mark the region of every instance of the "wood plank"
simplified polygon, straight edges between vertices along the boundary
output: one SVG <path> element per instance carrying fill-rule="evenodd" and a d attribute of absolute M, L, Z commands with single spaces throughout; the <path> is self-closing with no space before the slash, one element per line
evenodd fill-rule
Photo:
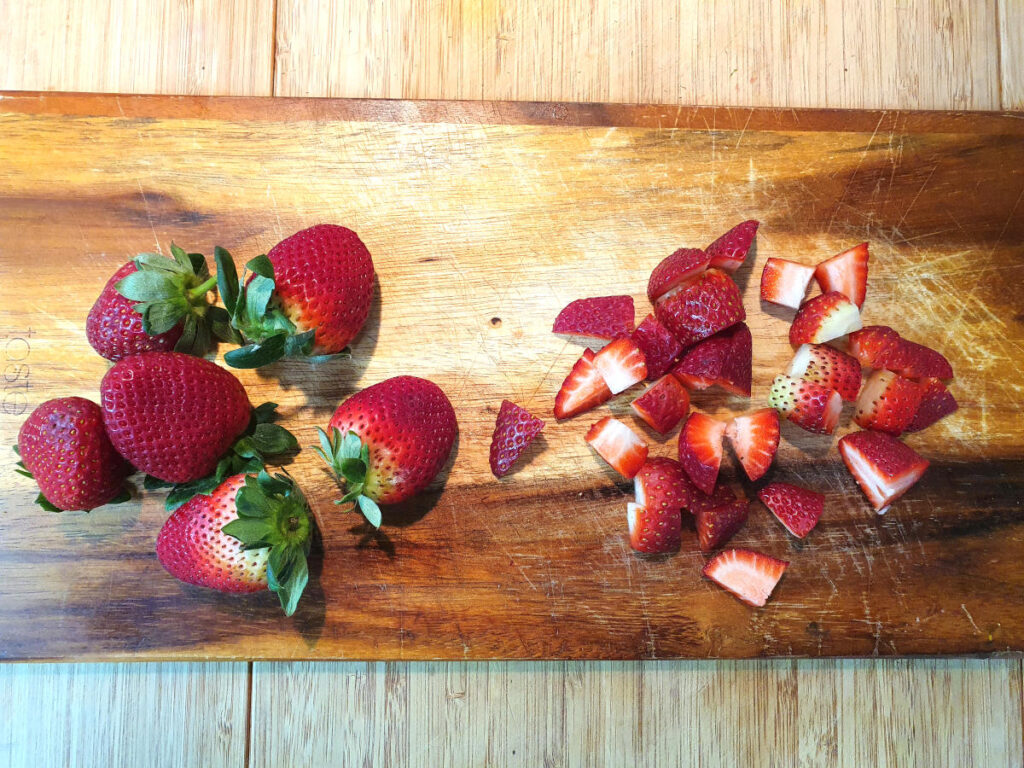
<path fill-rule="evenodd" d="M 1016 0 L 999 0 L 1000 59 L 1000 75 L 1002 90 L 1002 108 L 1010 110 L 1024 110 L 1024 4 Z"/>

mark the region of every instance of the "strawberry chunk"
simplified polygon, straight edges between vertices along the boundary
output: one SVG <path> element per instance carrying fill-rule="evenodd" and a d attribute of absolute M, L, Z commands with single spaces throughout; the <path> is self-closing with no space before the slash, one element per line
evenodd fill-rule
<path fill-rule="evenodd" d="M 724 545 L 742 528 L 748 518 L 750 503 L 745 499 L 734 499 L 720 505 L 702 508 L 694 515 L 695 525 L 698 537 L 699 549 L 703 552 L 709 552 Z"/>
<path fill-rule="evenodd" d="M 716 269 L 711 269 L 699 275 L 690 282 L 659 299 L 655 306 L 655 315 L 679 340 L 687 348 L 697 342 L 746 319 L 739 288 L 728 274 Z"/>
<path fill-rule="evenodd" d="M 946 416 L 958 410 L 958 403 L 940 379 L 934 378 L 925 378 L 920 382 L 922 398 L 913 418 L 903 431 L 914 432 L 925 429 Z"/>
<path fill-rule="evenodd" d="M 600 373 L 593 363 L 596 354 L 588 348 L 576 363 L 564 381 L 556 397 L 554 408 L 554 414 L 557 419 L 564 419 L 594 408 L 610 399 L 612 394 Z"/>
<path fill-rule="evenodd" d="M 922 391 L 920 385 L 913 381 L 887 370 L 872 371 L 856 403 L 854 420 L 859 426 L 898 435 L 909 426 L 922 401 Z"/>
<path fill-rule="evenodd" d="M 681 541 L 681 516 L 679 512 L 657 512 L 634 502 L 628 502 L 627 507 L 627 516 L 630 546 L 635 551 L 647 554 L 660 554 L 678 551 Z"/>
<path fill-rule="evenodd" d="M 690 389 L 704 389 L 713 385 L 717 385 L 737 395 L 749 397 L 751 391 L 752 369 L 752 336 L 745 323 L 740 323 L 698 343 L 689 349 L 680 361 L 672 370 L 672 374 Z"/>
<path fill-rule="evenodd" d="M 831 434 L 837 426 L 842 407 L 842 398 L 836 391 L 812 382 L 779 375 L 774 379 L 769 395 L 768 404 L 791 422 L 808 431 L 823 434 Z"/>
<path fill-rule="evenodd" d="M 607 345 L 595 355 L 593 362 L 611 392 L 616 394 L 645 379 L 647 372 L 645 359 L 638 346 L 629 337 L 620 337 Z"/>
<path fill-rule="evenodd" d="M 632 480 L 647 459 L 648 445 L 624 423 L 611 417 L 606 417 L 593 424 L 584 438 L 605 461 L 624 477 Z"/>
<path fill-rule="evenodd" d="M 856 400 L 861 383 L 861 367 L 857 359 L 830 346 L 819 344 L 804 344 L 799 347 L 788 370 L 788 377 L 802 379 L 836 390 L 844 401 L 852 402 Z"/>
<path fill-rule="evenodd" d="M 647 316 L 636 329 L 631 337 L 644 355 L 647 366 L 647 379 L 652 380 L 660 378 L 669 370 L 683 349 L 683 345 L 652 313 Z"/>
<path fill-rule="evenodd" d="M 948 360 L 938 352 L 926 346 L 904 339 L 894 330 L 886 326 L 868 326 L 850 335 L 849 350 L 866 368 L 890 370 L 910 379 L 933 378 L 945 380 L 953 378 L 953 370 Z"/>
<path fill-rule="evenodd" d="M 859 308 L 862 307 L 866 294 L 869 255 L 867 242 L 858 245 L 818 264 L 814 275 L 823 293 L 835 291 L 844 295 Z"/>
<path fill-rule="evenodd" d="M 758 498 L 787 529 L 791 534 L 801 539 L 805 538 L 817 524 L 824 510 L 825 495 L 799 486 L 781 482 L 775 482 L 764 487 L 758 493 Z"/>
<path fill-rule="evenodd" d="M 701 249 L 693 249 L 681 248 L 664 259 L 655 267 L 650 276 L 647 291 L 647 295 L 651 303 L 655 303 L 660 297 L 705 271 L 711 258 Z"/>
<path fill-rule="evenodd" d="M 710 267 L 718 268 L 731 273 L 736 271 L 743 264 L 754 241 L 759 224 L 757 220 L 747 220 L 737 225 L 721 236 L 705 249 L 706 254 L 710 257 Z"/>
<path fill-rule="evenodd" d="M 689 410 L 689 394 L 673 375 L 665 375 L 632 402 L 631 407 L 651 428 L 662 434 L 670 432 L 685 417 Z"/>
<path fill-rule="evenodd" d="M 818 296 L 804 303 L 797 312 L 790 330 L 790 342 L 795 346 L 808 343 L 823 343 L 843 336 L 862 327 L 859 310 L 849 299 L 839 292 L 833 291 Z"/>
<path fill-rule="evenodd" d="M 897 332 L 886 326 L 867 326 L 850 334 L 848 346 L 850 354 L 857 358 L 863 366 L 874 369 L 885 369 L 894 361 L 896 352 L 901 339 Z"/>
<path fill-rule="evenodd" d="M 722 441 L 726 427 L 725 423 L 699 412 L 693 412 L 688 417 L 679 436 L 678 450 L 680 462 L 694 484 L 705 493 L 712 493 L 719 471 L 723 448 Z"/>
<path fill-rule="evenodd" d="M 609 296 L 574 300 L 558 314 L 553 326 L 554 333 L 580 337 L 600 339 L 613 339 L 619 336 L 632 334 L 634 326 L 634 305 L 632 296 Z"/>
<path fill-rule="evenodd" d="M 765 408 L 749 414 L 732 418 L 726 429 L 726 434 L 746 474 L 751 481 L 756 481 L 767 472 L 776 454 L 780 438 L 780 426 L 778 412 L 772 408 Z"/>
<path fill-rule="evenodd" d="M 503 400 L 498 414 L 490 448 L 490 468 L 495 477 L 499 478 L 508 473 L 514 463 L 526 448 L 544 428 L 544 421 L 533 416 L 525 409 L 508 400 Z"/>
<path fill-rule="evenodd" d="M 718 484 L 709 495 L 694 486 L 691 495 L 688 506 L 689 511 L 696 517 L 714 508 L 730 504 L 738 499 L 735 493 L 728 485 Z"/>
<path fill-rule="evenodd" d="M 892 435 L 875 431 L 860 431 L 844 436 L 839 442 L 838 447 L 845 465 L 856 480 L 875 509 L 880 514 L 884 514 L 890 504 L 908 491 L 921 478 L 930 463 Z"/>
<path fill-rule="evenodd" d="M 761 300 L 797 310 L 803 302 L 810 282 L 815 272 L 815 268 L 784 259 L 772 257 L 768 259 L 762 273 L 760 285 Z"/>
<path fill-rule="evenodd" d="M 733 594 L 742 601 L 754 607 L 764 606 L 789 564 L 788 561 L 781 560 L 748 549 L 729 549 L 721 552 L 712 558 L 703 568 L 703 575 Z"/>
<path fill-rule="evenodd" d="M 680 511 L 689 506 L 695 494 L 700 493 L 692 484 L 683 467 L 676 461 L 667 457 L 655 457 L 647 459 L 634 478 L 635 501 L 642 506 L 659 511 Z"/>

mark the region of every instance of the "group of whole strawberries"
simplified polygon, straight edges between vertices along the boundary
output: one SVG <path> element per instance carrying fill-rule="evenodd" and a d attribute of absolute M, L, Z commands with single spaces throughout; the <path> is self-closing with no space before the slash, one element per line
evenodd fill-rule
<path fill-rule="evenodd" d="M 86 325 L 88 341 L 99 354 L 114 363 L 100 383 L 100 405 L 80 397 L 55 398 L 38 406 L 20 428 L 18 444 L 20 474 L 35 478 L 41 491 L 36 501 L 49 511 L 86 510 L 130 498 L 125 481 L 136 470 L 146 473 L 144 489 L 169 488 L 165 507 L 173 512 L 156 537 L 156 555 L 168 572 L 182 581 L 227 592 L 275 591 L 287 615 L 293 613 L 309 577 L 307 564 L 315 523 L 304 494 L 289 473 L 270 474 L 263 466 L 270 457 L 298 450 L 295 436 L 273 422 L 275 403 L 252 407 L 242 383 L 229 371 L 204 358 L 214 339 L 240 345 L 223 356 L 235 368 L 256 368 L 288 355 L 316 360 L 342 354 L 367 320 L 373 296 L 374 270 L 370 252 L 352 230 L 324 223 L 296 233 L 247 263 L 240 278 L 227 250 L 215 249 L 216 275 L 211 275 L 205 258 L 172 245 L 172 258 L 144 253 L 122 267 L 110 279 L 90 311 Z M 315 450 L 333 470 L 346 493 L 337 503 L 354 503 L 372 525 L 380 526 L 382 505 L 403 501 L 425 489 L 447 462 L 456 438 L 457 422 L 451 403 L 436 383 L 402 375 L 371 385 L 339 405 Z M 224 307 L 213 305 L 208 295 L 216 287 Z"/>
<path fill-rule="evenodd" d="M 787 374 L 774 378 L 766 407 L 723 421 L 690 409 L 690 391 L 716 386 L 749 398 L 752 378 L 752 340 L 739 288 L 730 275 L 746 261 L 760 223 L 750 220 L 738 225 L 703 249 L 681 248 L 660 262 L 650 275 L 646 293 L 654 309 L 635 329 L 633 297 L 617 296 L 580 299 L 569 304 L 554 321 L 553 332 L 578 338 L 611 341 L 595 352 L 588 347 L 565 380 L 555 399 L 554 414 L 559 421 L 590 410 L 645 379 L 653 382 L 630 406 L 657 433 L 668 434 L 682 421 L 677 458 L 650 457 L 647 442 L 624 422 L 607 415 L 591 426 L 584 439 L 622 476 L 634 480 L 635 500 L 626 505 L 631 548 L 641 553 L 669 553 L 681 546 L 684 510 L 691 512 L 701 552 L 719 550 L 747 522 L 751 503 L 717 480 L 726 437 L 750 481 L 763 479 L 774 459 L 780 441 L 780 416 L 811 433 L 831 434 L 838 424 L 843 401 L 855 402 L 854 420 L 862 429 L 839 440 L 841 458 L 879 514 L 920 479 L 929 463 L 896 437 L 902 433 L 922 430 L 958 408 L 944 382 L 954 375 L 947 359 L 928 347 L 903 339 L 896 331 L 884 326 L 861 327 L 860 311 L 867 289 L 868 249 L 866 242 L 813 266 L 769 257 L 761 277 L 761 300 L 797 310 L 788 337 L 797 350 Z M 750 605 L 763 606 L 790 563 L 749 549 L 721 550 L 706 563 L 703 574 Z M 784 482 L 769 482 L 756 495 L 792 535 L 802 539 L 816 526 L 824 510 L 825 494 Z M 544 422 L 507 400 L 502 405 L 491 448 L 491 470 L 500 478 L 541 429 Z M 812 278 L 820 285 L 821 294 L 805 301 Z M 862 365 L 872 370 L 862 388 Z"/>

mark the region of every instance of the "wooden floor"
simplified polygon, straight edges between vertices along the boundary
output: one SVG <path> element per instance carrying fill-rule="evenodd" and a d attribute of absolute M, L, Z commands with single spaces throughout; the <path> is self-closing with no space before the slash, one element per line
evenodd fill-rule
<path fill-rule="evenodd" d="M 957 660 L 648 663 L 0 665 L 0 768 L 11 766 L 597 765 L 808 766 L 1023 766 L 1021 661 L 1017 659 Z M 208 94 L 553 100 L 992 110 L 1024 108 L 1024 2 L 1020 0 L 733 0 L 357 0 L 311 3 L 300 0 L 153 0 L 132 4 L 103 0 L 0 2 L 0 88 Z"/>

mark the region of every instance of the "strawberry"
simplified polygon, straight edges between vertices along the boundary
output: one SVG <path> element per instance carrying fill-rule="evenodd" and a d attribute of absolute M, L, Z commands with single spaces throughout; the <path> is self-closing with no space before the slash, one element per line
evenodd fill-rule
<path fill-rule="evenodd" d="M 47 401 L 35 408 L 20 429 L 16 451 L 21 457 L 16 472 L 35 479 L 40 489 L 36 502 L 47 511 L 89 510 L 103 505 L 127 500 L 124 482 L 134 469 L 116 452 L 103 426 L 102 411 L 94 402 L 78 397 L 67 397 Z"/>
<path fill-rule="evenodd" d="M 695 518 L 710 510 L 731 504 L 738 498 L 733 490 L 728 485 L 718 484 L 709 495 L 694 486 L 691 492 L 688 508 Z"/>
<path fill-rule="evenodd" d="M 643 354 L 635 343 L 628 337 L 621 337 L 608 344 L 593 357 L 593 364 L 600 374 L 612 394 L 616 394 L 643 380 L 648 374 Z"/>
<path fill-rule="evenodd" d="M 958 403 L 940 379 L 934 378 L 925 378 L 920 382 L 922 399 L 920 404 L 912 419 L 903 431 L 914 432 L 925 429 L 946 416 L 958 410 Z"/>
<path fill-rule="evenodd" d="M 739 289 L 730 276 L 720 270 L 712 269 L 702 273 L 691 282 L 660 298 L 655 307 L 655 313 L 659 320 L 687 347 L 732 325 L 744 321 L 746 317 Z"/>
<path fill-rule="evenodd" d="M 754 607 L 763 607 L 790 563 L 748 549 L 731 549 L 720 552 L 704 566 L 703 575 L 733 594 L 742 601 Z"/>
<path fill-rule="evenodd" d="M 862 327 L 859 311 L 855 305 L 841 293 L 833 291 L 818 296 L 804 303 L 798 311 L 791 326 L 789 336 L 791 344 L 795 346 L 808 343 L 823 343 L 840 337 Z"/>
<path fill-rule="evenodd" d="M 890 504 L 909 490 L 920 479 L 930 463 L 895 437 L 886 433 L 874 431 L 860 431 L 844 436 L 839 442 L 839 450 L 845 464 L 879 514 L 884 514 Z"/>
<path fill-rule="evenodd" d="M 761 489 L 758 493 L 758 498 L 787 529 L 791 534 L 801 539 L 805 538 L 817 524 L 824 510 L 825 495 L 799 486 L 781 482 L 774 482 Z"/>
<path fill-rule="evenodd" d="M 837 391 L 844 401 L 852 402 L 856 400 L 861 383 L 861 368 L 857 359 L 830 346 L 821 344 L 803 344 L 798 348 L 788 371 L 788 376 L 792 378 L 803 379 Z"/>
<path fill-rule="evenodd" d="M 723 452 L 722 441 L 726 427 L 725 423 L 699 412 L 694 412 L 689 415 L 681 431 L 678 444 L 679 460 L 694 484 L 703 492 L 710 494 L 714 488 Z"/>
<path fill-rule="evenodd" d="M 251 593 L 270 589 L 277 594 L 286 615 L 292 615 L 308 581 L 307 557 L 310 551 L 314 522 L 301 490 L 285 475 L 271 476 L 262 470 L 258 475 L 238 474 L 226 478 L 208 495 L 198 495 L 182 506 L 165 522 L 157 537 L 156 554 L 163 567 L 178 580 L 228 593 Z"/>
<path fill-rule="evenodd" d="M 658 320 L 654 314 L 649 314 L 634 331 L 631 338 L 643 353 L 647 367 L 647 378 L 651 381 L 662 377 L 670 368 L 683 349 L 682 343 Z"/>
<path fill-rule="evenodd" d="M 898 435 L 910 424 L 922 400 L 922 389 L 916 382 L 889 371 L 880 370 L 874 372 L 869 376 L 857 401 L 854 420 L 859 426 Z"/>
<path fill-rule="evenodd" d="M 674 376 L 666 374 L 631 403 L 632 409 L 653 429 L 662 434 L 670 432 L 686 415 L 689 409 L 689 394 Z"/>
<path fill-rule="evenodd" d="M 887 369 L 911 379 L 932 378 L 947 380 L 953 378 L 952 366 L 945 357 L 933 349 L 904 339 L 894 330 L 885 326 L 869 326 L 850 335 L 849 344 L 850 352 L 864 365 L 873 369 Z"/>
<path fill-rule="evenodd" d="M 772 408 L 766 408 L 741 416 L 734 417 L 728 424 L 725 433 L 749 479 L 755 481 L 762 477 L 768 470 L 775 456 L 780 441 L 780 428 L 778 412 Z"/>
<path fill-rule="evenodd" d="M 591 349 L 586 349 L 581 357 L 576 363 L 564 381 L 556 397 L 553 411 L 557 420 L 565 419 L 596 407 L 611 398 L 612 394 L 600 373 L 593 363 L 595 353 Z"/>
<path fill-rule="evenodd" d="M 252 368 L 265 365 L 287 355 L 321 358 L 333 355 L 347 355 L 347 345 L 358 333 L 367 319 L 373 295 L 374 269 L 370 253 L 354 231 L 337 225 L 320 224 L 298 232 L 279 243 L 264 256 L 259 256 L 248 262 L 240 282 L 228 251 L 218 248 L 215 252 L 221 297 L 231 317 L 231 326 L 238 331 L 246 345 L 225 354 L 225 361 L 233 367 Z"/>
<path fill-rule="evenodd" d="M 490 468 L 495 477 L 499 478 L 508 473 L 514 463 L 526 448 L 544 428 L 544 421 L 533 416 L 526 410 L 508 400 L 503 400 L 498 414 L 490 448 Z"/>
<path fill-rule="evenodd" d="M 860 309 L 863 305 L 866 294 L 869 255 L 867 242 L 865 242 L 817 264 L 814 275 L 823 293 L 838 292 L 844 295 Z"/>
<path fill-rule="evenodd" d="M 759 224 L 757 220 L 747 220 L 737 225 L 721 236 L 705 249 L 706 254 L 710 257 L 710 267 L 718 268 L 731 273 L 736 271 L 744 262 L 755 238 Z"/>
<path fill-rule="evenodd" d="M 648 457 L 648 445 L 624 423 L 611 417 L 606 417 L 593 424 L 584 438 L 604 460 L 625 478 L 632 479 L 638 472 Z"/>
<path fill-rule="evenodd" d="M 693 249 L 681 248 L 664 259 L 655 267 L 650 276 L 647 291 L 648 298 L 653 303 L 663 295 L 697 276 L 707 269 L 710 258 L 705 252 L 699 249 Z"/>
<path fill-rule="evenodd" d="M 815 272 L 815 268 L 784 259 L 772 257 L 768 259 L 762 273 L 760 285 L 760 298 L 765 301 L 797 310 L 803 302 L 809 284 Z"/>
<path fill-rule="evenodd" d="M 850 354 L 857 358 L 862 365 L 874 369 L 885 369 L 893 362 L 901 339 L 897 332 L 886 326 L 868 326 L 850 334 L 848 346 Z"/>
<path fill-rule="evenodd" d="M 627 518 L 630 546 L 635 551 L 647 554 L 663 554 L 678 550 L 681 540 L 681 513 L 655 512 L 634 502 L 627 502 Z"/>
<path fill-rule="evenodd" d="M 752 336 L 745 323 L 739 323 L 699 342 L 688 350 L 671 373 L 690 389 L 704 389 L 716 384 L 728 391 L 741 396 L 750 397 L 752 373 Z"/>
<path fill-rule="evenodd" d="M 824 434 L 831 434 L 837 425 L 842 406 L 842 398 L 837 391 L 809 381 L 794 379 L 780 374 L 774 379 L 768 398 L 768 404 L 791 422 L 808 431 Z"/>
<path fill-rule="evenodd" d="M 399 376 L 379 382 L 350 397 L 337 408 L 329 423 L 329 433 L 319 429 L 320 445 L 316 450 L 345 487 L 346 493 L 336 504 L 354 503 L 374 527 L 379 527 L 382 519 L 378 504 L 394 504 L 405 500 L 424 490 L 435 478 L 449 459 L 458 431 L 455 412 L 445 393 L 434 382 L 411 376 Z"/>
<path fill-rule="evenodd" d="M 574 300 L 558 314 L 553 326 L 554 333 L 580 337 L 609 340 L 632 333 L 634 328 L 634 304 L 631 296 L 610 296 Z"/>
<path fill-rule="evenodd" d="M 665 457 L 654 457 L 646 460 L 634 477 L 635 500 L 641 506 L 656 513 L 677 513 L 688 507 L 696 491 L 682 466 L 675 460 Z"/>
<path fill-rule="evenodd" d="M 703 552 L 708 552 L 720 547 L 730 540 L 742 527 L 748 518 L 750 503 L 745 499 L 738 499 L 734 499 L 719 505 L 701 508 L 694 515 L 696 529 L 698 537 L 699 549 Z"/>

